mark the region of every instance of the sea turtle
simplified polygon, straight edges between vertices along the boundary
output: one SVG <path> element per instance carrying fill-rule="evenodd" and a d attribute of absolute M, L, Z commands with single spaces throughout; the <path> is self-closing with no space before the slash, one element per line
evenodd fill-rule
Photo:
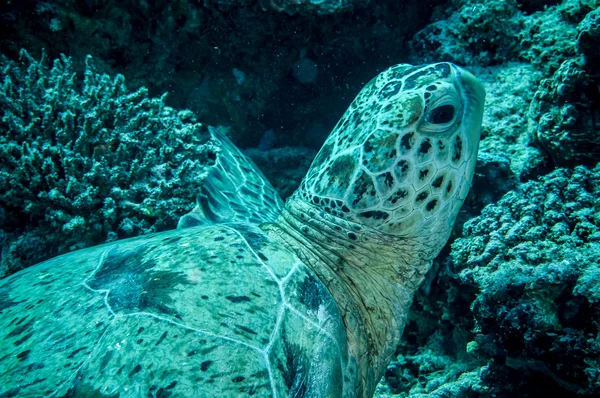
<path fill-rule="evenodd" d="M 285 205 L 260 172 L 230 141 L 213 130 L 213 136 L 224 146 L 193 212 L 184 216 L 176 230 L 114 242 L 63 255 L 14 274 L 0 282 L 0 396 L 123 396 L 218 396 L 371 397 L 397 346 L 414 292 L 450 234 L 455 219 L 469 189 L 476 160 L 484 96 L 483 87 L 470 73 L 448 62 L 421 66 L 397 65 L 382 72 L 363 88 L 331 133 L 300 186 Z"/>

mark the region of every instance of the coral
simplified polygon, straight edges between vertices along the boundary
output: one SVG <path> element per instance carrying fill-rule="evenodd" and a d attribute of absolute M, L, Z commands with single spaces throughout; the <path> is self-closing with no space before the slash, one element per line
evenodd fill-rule
<path fill-rule="evenodd" d="M 595 76 L 589 73 L 578 59 L 572 59 L 564 62 L 551 79 L 543 79 L 531 104 L 529 111 L 530 122 L 529 129 L 531 136 L 545 148 L 552 157 L 555 163 L 559 165 L 571 165 L 596 162 L 600 157 L 600 94 L 598 87 L 600 74 Z"/>
<path fill-rule="evenodd" d="M 524 27 L 518 36 L 521 48 L 519 57 L 533 65 L 542 72 L 543 77 L 550 77 L 560 66 L 565 60 L 569 59 L 575 55 L 575 48 L 573 44 L 577 35 L 577 25 L 586 14 L 593 9 L 592 3 L 598 0 L 566 0 L 542 12 L 538 12 L 528 16 L 524 20 Z"/>
<path fill-rule="evenodd" d="M 590 70 L 598 70 L 600 62 L 600 7 L 586 15 L 582 22 L 578 25 L 577 46 L 579 52 L 584 55 L 586 68 Z"/>
<path fill-rule="evenodd" d="M 179 217 L 193 208 L 195 196 L 208 168 L 214 161 L 217 147 L 211 142 L 204 126 L 196 122 L 189 111 L 178 112 L 164 105 L 164 97 L 149 99 L 145 88 L 129 93 L 121 75 L 112 78 L 97 73 L 90 57 L 86 58 L 86 72 L 82 83 L 74 74 L 71 60 L 65 56 L 55 61 L 51 69 L 22 51 L 18 62 L 2 59 L 0 142 L 0 216 L 2 253 L 0 261 L 0 277 L 31 264 L 67 251 L 108 241 L 175 227 Z"/>
<path fill-rule="evenodd" d="M 594 164 L 600 156 L 600 90 L 600 72 L 598 72 L 598 61 L 600 57 L 600 8 L 588 13 L 579 24 L 576 29 L 568 25 L 570 41 L 563 46 L 569 51 L 563 51 L 561 56 L 557 58 L 555 50 L 544 50 L 550 58 L 537 54 L 541 62 L 552 66 L 545 68 L 553 71 L 553 75 L 541 82 L 529 109 L 529 132 L 533 140 L 539 143 L 551 156 L 555 164 L 562 166 L 571 166 L 584 163 Z M 566 4 L 576 5 L 583 2 L 567 1 L 561 7 L 564 18 L 580 18 L 584 11 L 589 11 L 590 6 L 572 7 L 567 9 Z M 550 59 L 561 62 L 556 69 Z M 562 25 L 553 25 L 553 29 L 559 29 Z M 574 53 L 576 48 L 582 55 Z M 572 45 L 576 39 L 577 46 Z M 549 38 L 555 37 L 550 33 Z"/>
<path fill-rule="evenodd" d="M 474 72 L 483 83 L 486 89 L 486 105 L 484 113 L 480 151 L 494 157 L 508 157 L 511 172 L 519 181 L 525 181 L 536 175 L 544 166 L 545 156 L 539 149 L 531 145 L 531 140 L 528 131 L 528 109 L 540 79 L 540 72 L 528 64 L 511 62 L 502 65 L 483 68 L 472 68 Z M 507 184 L 494 184 L 498 186 Z"/>
<path fill-rule="evenodd" d="M 567 59 L 575 55 L 575 48 L 573 44 L 577 35 L 577 24 L 591 11 L 598 7 L 598 0 L 566 0 L 561 2 L 553 1 L 458 0 L 452 3 L 452 7 L 446 16 L 428 26 L 416 34 L 410 45 L 413 52 L 412 59 L 429 62 L 442 59 L 465 65 L 488 66 L 511 61 L 516 62 L 525 61 L 533 65 L 548 77 Z"/>
<path fill-rule="evenodd" d="M 482 0 L 460 0 L 453 3 L 453 11 L 447 18 L 432 23 L 415 35 L 410 44 L 412 52 L 411 56 L 417 63 L 428 62 L 436 62 L 440 60 L 450 61 L 458 64 L 487 66 L 517 59 L 519 48 L 516 38 L 522 28 L 523 16 L 514 2 L 501 0 L 488 1 Z"/>
<path fill-rule="evenodd" d="M 600 317 L 600 173 L 599 165 L 591 170 L 583 166 L 572 169 L 559 169 L 535 181 L 531 181 L 508 193 L 499 202 L 486 206 L 481 215 L 465 223 L 462 235 L 434 261 L 434 265 L 416 296 L 396 359 L 388 369 L 379 391 L 404 397 L 486 397 L 515 396 L 526 397 L 549 396 L 596 396 L 600 391 L 600 332 L 597 321 Z"/>
<path fill-rule="evenodd" d="M 469 345 L 473 354 L 492 361 L 483 380 L 493 386 L 500 395 L 518 391 L 520 395 L 554 388 L 556 393 L 571 394 L 600 394 L 600 385 L 597 370 L 600 365 L 600 333 L 596 321 L 600 316 L 600 304 L 597 291 L 600 266 L 600 164 L 592 170 L 582 166 L 573 169 L 559 169 L 537 181 L 524 184 L 520 189 L 509 193 L 496 204 L 486 207 L 480 216 L 466 223 L 463 236 L 452 245 L 452 257 L 462 283 L 477 289 L 479 294 L 470 306 L 475 320 L 474 341 Z"/>

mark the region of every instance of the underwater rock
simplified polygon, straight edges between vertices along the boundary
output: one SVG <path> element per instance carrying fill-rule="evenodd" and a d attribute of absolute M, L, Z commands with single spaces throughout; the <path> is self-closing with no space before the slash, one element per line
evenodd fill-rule
<path fill-rule="evenodd" d="M 486 107 L 484 111 L 482 130 L 482 139 L 480 143 L 480 153 L 486 153 L 490 156 L 499 158 L 508 157 L 510 170 L 518 181 L 526 181 L 538 175 L 544 170 L 547 156 L 541 149 L 531 143 L 531 139 L 528 133 L 528 108 L 538 86 L 541 73 L 530 64 L 510 62 L 499 66 L 493 66 L 482 68 L 471 68 L 482 81 L 486 89 Z M 483 182 L 484 186 L 507 186 L 503 183 L 499 184 L 489 184 L 489 180 Z M 498 192 L 507 193 L 502 188 Z M 491 202 L 484 202 L 485 206 Z"/>
<path fill-rule="evenodd" d="M 598 69 L 600 62 L 600 8 L 597 9 L 589 13 L 578 26 L 577 46 L 578 50 L 584 57 L 586 69 L 591 70 Z"/>
<path fill-rule="evenodd" d="M 522 28 L 523 16 L 517 7 L 516 3 L 500 0 L 487 1 L 483 0 L 461 0 L 454 3 L 455 10 L 446 18 L 432 23 L 416 34 L 410 44 L 412 52 L 411 56 L 417 63 L 430 62 L 441 59 L 464 65 L 474 65 L 483 66 L 496 64 L 517 59 L 519 48 L 517 37 Z"/>
<path fill-rule="evenodd" d="M 600 74 L 593 75 L 586 70 L 579 59 L 572 59 L 564 62 L 551 79 L 544 79 L 541 83 L 530 106 L 529 113 L 530 120 L 529 129 L 531 136 L 540 143 L 551 156 L 557 165 L 595 164 L 600 158 L 600 93 L 598 89 L 600 81 Z"/>
<path fill-rule="evenodd" d="M 554 389 L 556 394 L 600 394 L 600 333 L 595 322 L 600 316 L 600 226 L 600 165 L 591 170 L 581 165 L 573 170 L 559 169 L 506 195 L 496 204 L 486 207 L 480 216 L 466 223 L 463 236 L 453 243 L 451 255 L 461 282 L 478 290 L 478 295 L 470 306 L 475 320 L 474 339 L 468 346 L 472 354 L 491 362 L 483 378 L 501 395 L 518 392 L 521 397 L 537 390 L 537 394 Z"/>
<path fill-rule="evenodd" d="M 588 13 L 600 5 L 597 0 L 532 1 L 476 0 L 460 0 L 452 3 L 452 7 L 440 15 L 438 19 L 416 34 L 410 45 L 414 62 L 420 62 L 443 59 L 464 65 L 487 66 L 505 63 L 527 61 L 543 72 L 546 77 L 551 76 L 565 60 L 575 55 L 575 48 L 573 44 L 577 35 L 577 26 Z"/>
<path fill-rule="evenodd" d="M 517 37 L 520 47 L 519 58 L 532 64 L 547 78 L 551 77 L 564 61 L 576 55 L 576 49 L 573 45 L 577 35 L 577 25 L 593 7 L 589 0 L 565 0 L 554 6 L 524 17 L 524 27 Z"/>
<path fill-rule="evenodd" d="M 123 76 L 118 75 L 114 78 L 96 73 L 91 57 L 87 58 L 83 84 L 77 81 L 70 59 L 64 56 L 48 68 L 44 60 L 38 62 L 23 50 L 19 62 L 2 60 L 2 86 L 0 90 L 0 106 L 2 110 L 0 146 L 0 203 L 1 244 L 0 277 L 47 258 L 76 249 L 117 239 L 174 228 L 179 217 L 194 207 L 195 197 L 210 165 L 214 163 L 216 147 L 209 139 L 205 126 L 196 122 L 190 111 L 179 112 L 164 105 L 164 98 L 149 98 L 145 87 L 132 93 L 126 88 Z"/>
<path fill-rule="evenodd" d="M 580 166 L 574 169 L 559 169 L 536 181 L 531 181 L 508 193 L 498 203 L 487 206 L 480 216 L 465 224 L 462 235 L 435 260 L 431 289 L 418 289 L 396 358 L 388 370 L 379 391 L 387 396 L 420 397 L 481 397 L 597 396 L 600 392 L 600 334 L 595 323 L 600 314 L 600 164 L 593 169 Z"/>

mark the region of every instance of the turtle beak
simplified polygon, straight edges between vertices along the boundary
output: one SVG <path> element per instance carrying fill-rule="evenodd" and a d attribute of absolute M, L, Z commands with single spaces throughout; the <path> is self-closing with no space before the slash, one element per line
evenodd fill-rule
<path fill-rule="evenodd" d="M 459 88 L 463 97 L 464 108 L 463 121 L 465 127 L 468 133 L 468 137 L 474 142 L 478 142 L 483 115 L 484 104 L 485 100 L 485 90 L 482 84 L 469 72 L 459 67 L 456 67 L 458 76 Z"/>
<path fill-rule="evenodd" d="M 467 153 L 473 154 L 467 161 L 464 170 L 464 175 L 466 183 L 461 190 L 460 196 L 464 200 L 467 196 L 476 165 L 478 149 L 479 145 L 485 98 L 485 90 L 482 84 L 469 72 L 459 67 L 456 67 L 456 84 L 457 88 L 461 94 L 463 102 L 463 111 L 461 127 L 463 131 Z"/>

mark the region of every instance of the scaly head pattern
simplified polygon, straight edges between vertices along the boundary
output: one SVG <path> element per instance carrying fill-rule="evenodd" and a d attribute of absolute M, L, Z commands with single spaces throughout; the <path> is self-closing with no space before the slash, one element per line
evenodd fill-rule
<path fill-rule="evenodd" d="M 366 85 L 342 117 L 318 154 L 295 197 L 329 214 L 394 236 L 409 238 L 431 233 L 438 235 L 445 241 L 469 189 L 475 165 L 485 95 L 481 84 L 469 73 L 449 62 L 422 66 L 398 65 L 383 72 Z"/>

